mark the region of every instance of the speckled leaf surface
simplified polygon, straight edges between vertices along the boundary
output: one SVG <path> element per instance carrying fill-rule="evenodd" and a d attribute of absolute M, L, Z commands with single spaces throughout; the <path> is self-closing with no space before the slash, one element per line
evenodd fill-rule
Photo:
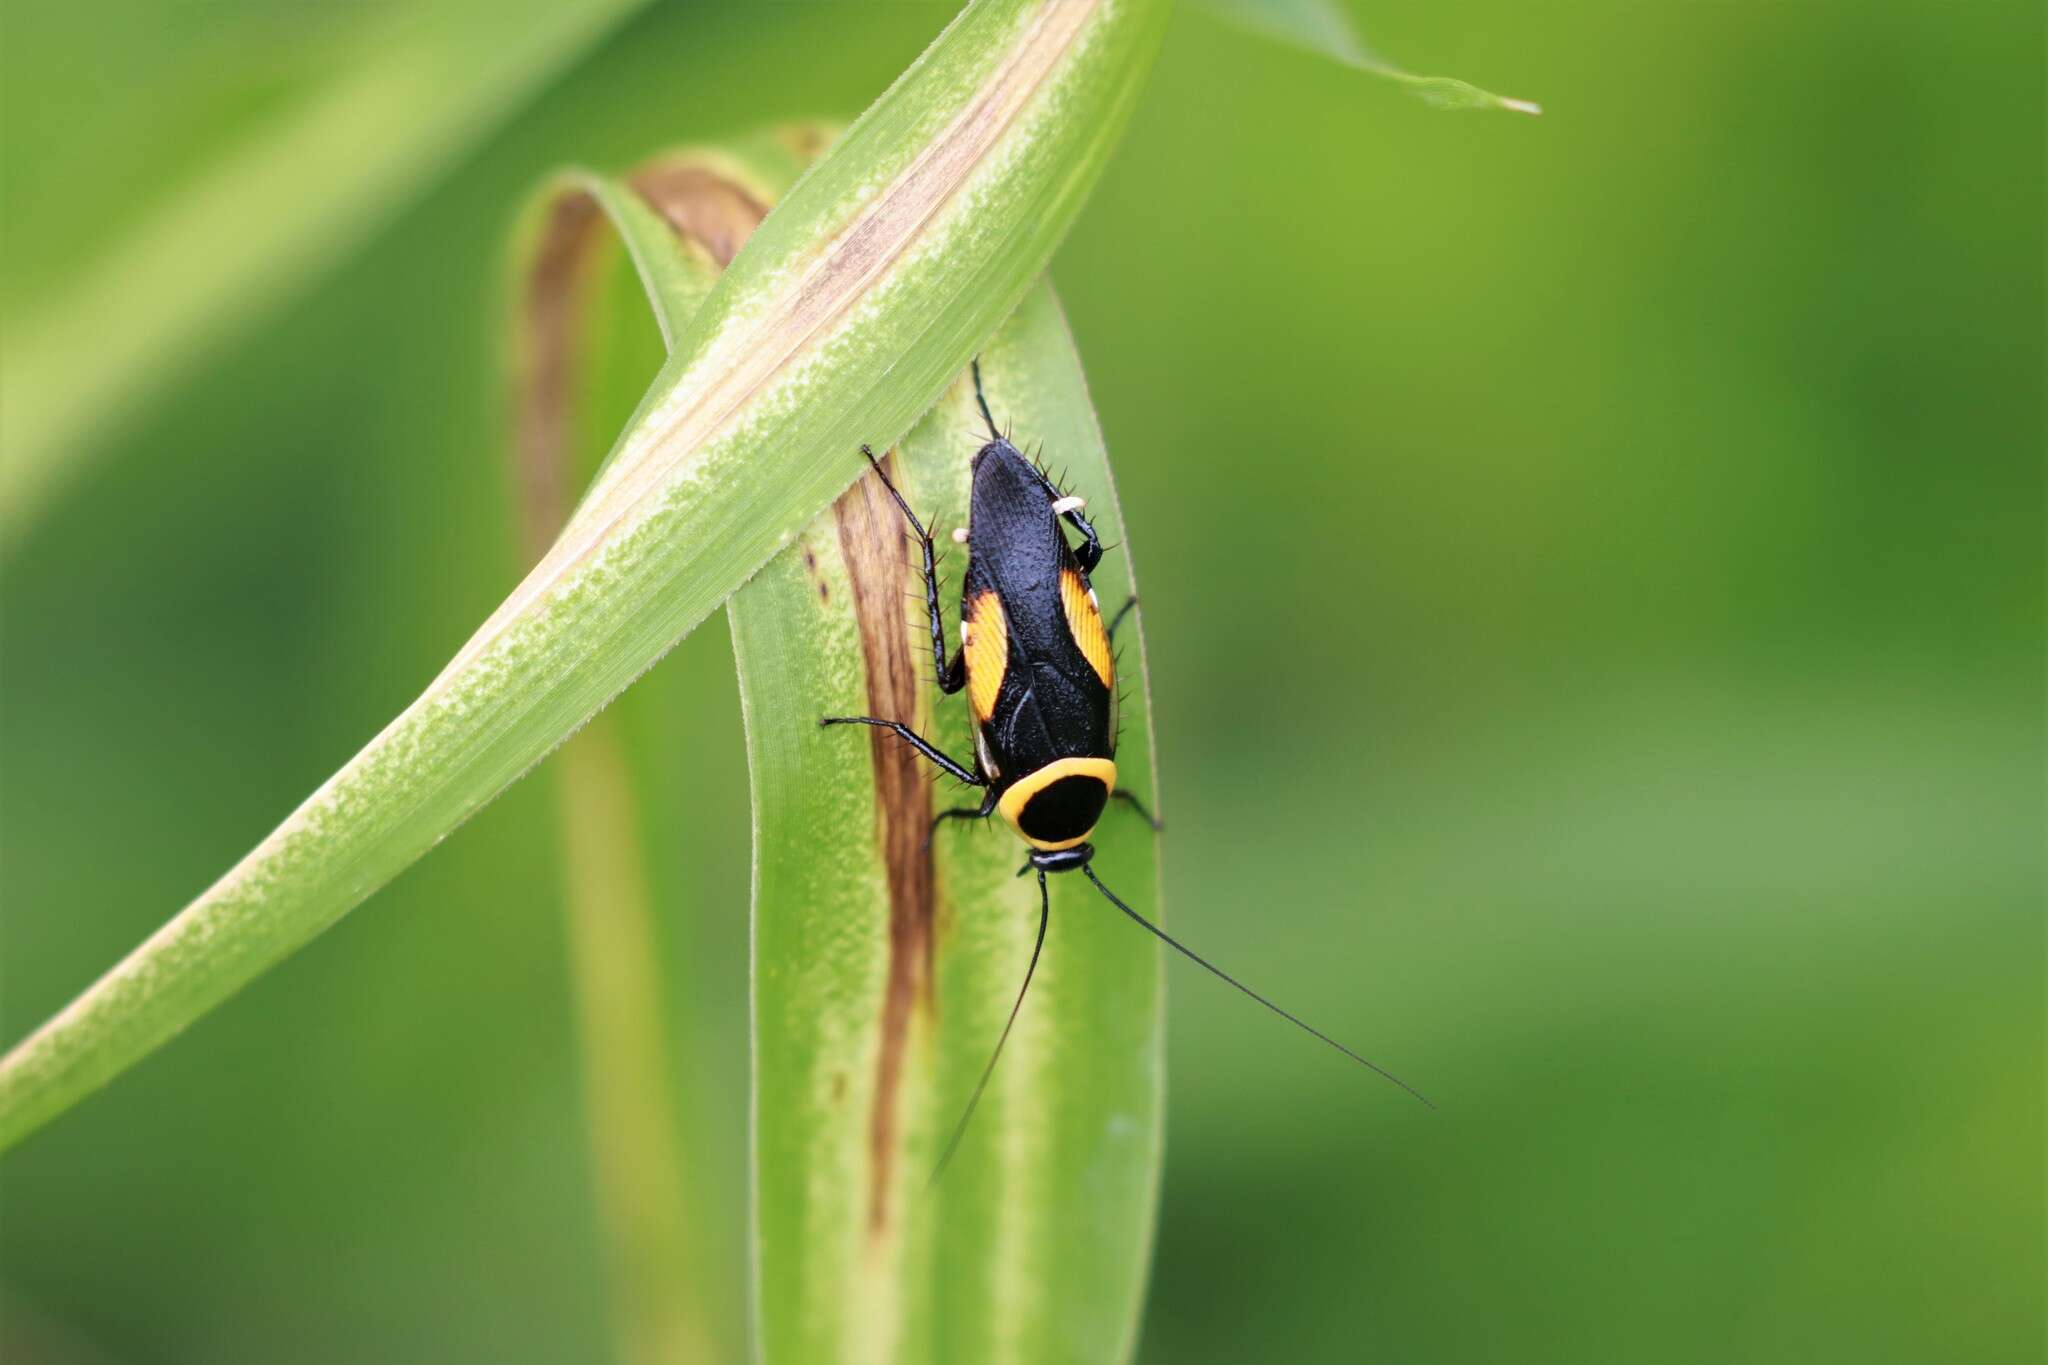
<path fill-rule="evenodd" d="M 862 440 L 889 444 L 916 422 L 1039 276 L 1122 130 L 1162 31 L 1166 0 L 976 0 L 795 188 L 711 292 L 617 444 L 612 460 L 547 553 L 422 694 L 236 866 L 0 1062 L 0 1145 L 13 1143 L 122 1071 L 339 918 L 441 840 L 562 741 L 788 544 L 857 474 L 846 453 Z"/>

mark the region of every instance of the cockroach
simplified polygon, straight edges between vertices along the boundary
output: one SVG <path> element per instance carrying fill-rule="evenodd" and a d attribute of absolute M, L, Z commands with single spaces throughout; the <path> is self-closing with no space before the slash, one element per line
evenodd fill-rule
<path fill-rule="evenodd" d="M 1094 873 L 1090 837 L 1111 800 L 1123 801 L 1157 830 L 1160 826 L 1135 794 L 1117 785 L 1114 639 L 1138 599 L 1133 595 L 1106 622 L 1089 578 L 1106 551 L 1081 499 L 1061 488 L 999 430 L 988 407 L 978 360 L 972 366 L 976 397 L 990 437 L 972 457 L 969 523 L 962 534 L 969 556 L 963 584 L 959 649 L 949 657 L 941 612 L 934 539 L 865 445 L 861 452 L 904 516 L 920 546 L 931 649 L 941 693 L 965 692 L 974 724 L 975 754 L 971 764 L 957 761 L 900 721 L 872 716 L 825 717 L 821 725 L 858 724 L 888 729 L 952 778 L 983 793 L 980 804 L 942 811 L 932 824 L 1001 816 L 1031 849 L 1019 875 L 1037 871 L 1042 915 L 1025 978 L 997 1044 L 934 1172 L 936 1181 L 957 1149 L 1018 1016 L 1043 947 L 1049 921 L 1048 875 L 1080 871 L 1115 908 L 1168 946 L 1285 1020 L 1429 1104 L 1414 1087 L 1268 1000 L 1177 941 L 1114 894 Z M 1080 538 L 1071 545 L 1062 523 Z"/>

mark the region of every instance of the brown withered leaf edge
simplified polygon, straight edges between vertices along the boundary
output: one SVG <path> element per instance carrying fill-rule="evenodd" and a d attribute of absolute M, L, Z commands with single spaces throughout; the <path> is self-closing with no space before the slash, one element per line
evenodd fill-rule
<path fill-rule="evenodd" d="M 576 343 L 588 276 L 605 224 L 597 204 L 581 191 L 566 191 L 549 207 L 522 303 L 527 353 L 513 417 L 517 486 L 521 490 L 522 543 L 531 561 L 544 554 L 569 513 L 572 396 L 577 382 Z M 902 1076 L 913 1012 L 932 1003 L 935 900 L 933 870 L 925 838 L 933 815 L 930 788 L 913 752 L 883 730 L 870 729 L 870 751 L 877 797 L 877 842 L 883 857 L 889 899 L 889 970 L 880 1016 L 882 1034 L 870 1122 L 869 1233 L 877 1236 L 888 1228 Z M 908 564 L 899 512 L 873 480 L 861 479 L 831 509 L 849 576 L 865 666 L 869 711 L 877 716 L 907 717 L 916 713 L 918 672 L 900 610 Z M 668 159 L 648 164 L 626 180 L 688 246 L 727 266 L 768 210 L 750 191 L 701 164 Z"/>

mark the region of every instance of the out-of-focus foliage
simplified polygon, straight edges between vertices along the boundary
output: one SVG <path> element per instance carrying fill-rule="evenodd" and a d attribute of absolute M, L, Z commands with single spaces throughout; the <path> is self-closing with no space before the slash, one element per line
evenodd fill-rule
<path fill-rule="evenodd" d="M 9 178 L 5 329 L 7 425 L 0 432 L 0 534 L 12 541 L 65 489 L 80 462 L 234 326 L 259 316 L 346 250 L 614 29 L 639 0 L 443 0 L 424 6 L 332 5 L 283 17 L 270 7 L 175 7 L 121 0 L 83 6 L 23 6 L 9 17 L 9 40 L 54 58 L 42 71 L 11 81 L 2 146 L 22 174 Z M 108 30 L 125 30 L 126 41 L 102 42 Z"/>
<path fill-rule="evenodd" d="M 1188 941 L 1423 1085 L 1445 1107 L 1422 1112 L 1200 978 L 1174 977 L 1164 1222 L 1141 1359 L 1165 1361 L 2034 1361 L 2040 1350 L 2041 1237 L 2041 14 L 2025 4 L 1535 6 L 1377 4 L 1376 42 L 1546 102 L 1543 121 L 1448 119 L 1336 65 L 1182 15 L 1130 137 L 1057 266 L 1142 558 L 1164 781 L 1175 799 L 1165 878 Z M 564 160 L 623 166 L 658 144 L 863 107 L 951 12 L 939 5 L 663 7 L 640 18 L 279 325 L 230 349 L 103 457 L 6 566 L 0 793 L 0 1032 L 18 1037 L 244 848 L 413 695 L 508 584 L 510 511 L 475 499 L 492 478 L 497 260 L 478 257 L 536 175 Z M 542 793 L 521 788 L 311 950 L 0 1166 L 6 1355 L 26 1359 L 562 1362 L 606 1351 Z M 647 816 L 660 893 L 714 909 L 667 922 L 666 954 L 728 964 L 675 1022 L 709 1096 L 744 1086 L 745 773 L 726 644 L 704 630 L 627 697 L 621 715 L 642 753 L 688 744 L 722 776 L 662 788 Z M 112 119 L 65 71 L 148 69 L 147 35 L 107 25 L 86 45 L 0 43 L 7 107 Z M 722 1097 L 703 1104 L 719 1225 L 738 1247 L 742 1114 Z M 8 142 L 7 229 L 63 170 Z M 644 319 L 620 318 L 620 344 L 654 351 Z"/>

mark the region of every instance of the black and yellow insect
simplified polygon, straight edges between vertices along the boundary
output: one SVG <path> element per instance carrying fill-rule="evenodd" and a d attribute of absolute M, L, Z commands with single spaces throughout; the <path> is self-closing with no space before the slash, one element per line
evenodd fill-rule
<path fill-rule="evenodd" d="M 1046 874 L 1080 870 L 1115 907 L 1159 939 L 1282 1017 L 1415 1094 L 1413 1088 L 1257 994 L 1180 944 L 1115 896 L 1094 874 L 1090 837 L 1110 800 L 1121 799 L 1159 829 L 1136 796 L 1117 786 L 1115 633 L 1137 600 L 1133 597 L 1106 623 L 1089 578 L 1106 552 L 1081 499 L 1066 492 L 1000 433 L 984 398 L 978 361 L 974 387 L 991 438 L 972 456 L 967 565 L 963 585 L 959 650 L 948 659 L 932 536 L 864 445 L 863 454 L 908 521 L 920 545 L 931 646 L 939 688 L 949 696 L 965 688 L 974 725 L 975 757 L 971 767 L 952 758 L 902 722 L 882 717 L 826 717 L 822 725 L 857 724 L 888 728 L 942 770 L 985 795 L 978 805 L 942 811 L 933 824 L 1001 815 L 1031 849 L 1019 875 L 1036 870 L 1041 894 L 1041 922 L 1024 982 L 995 1050 L 939 1166 L 942 1171 L 964 1131 L 1017 1017 L 1044 943 L 1050 913 Z M 1081 538 L 1078 548 L 1069 544 L 1062 522 Z"/>

